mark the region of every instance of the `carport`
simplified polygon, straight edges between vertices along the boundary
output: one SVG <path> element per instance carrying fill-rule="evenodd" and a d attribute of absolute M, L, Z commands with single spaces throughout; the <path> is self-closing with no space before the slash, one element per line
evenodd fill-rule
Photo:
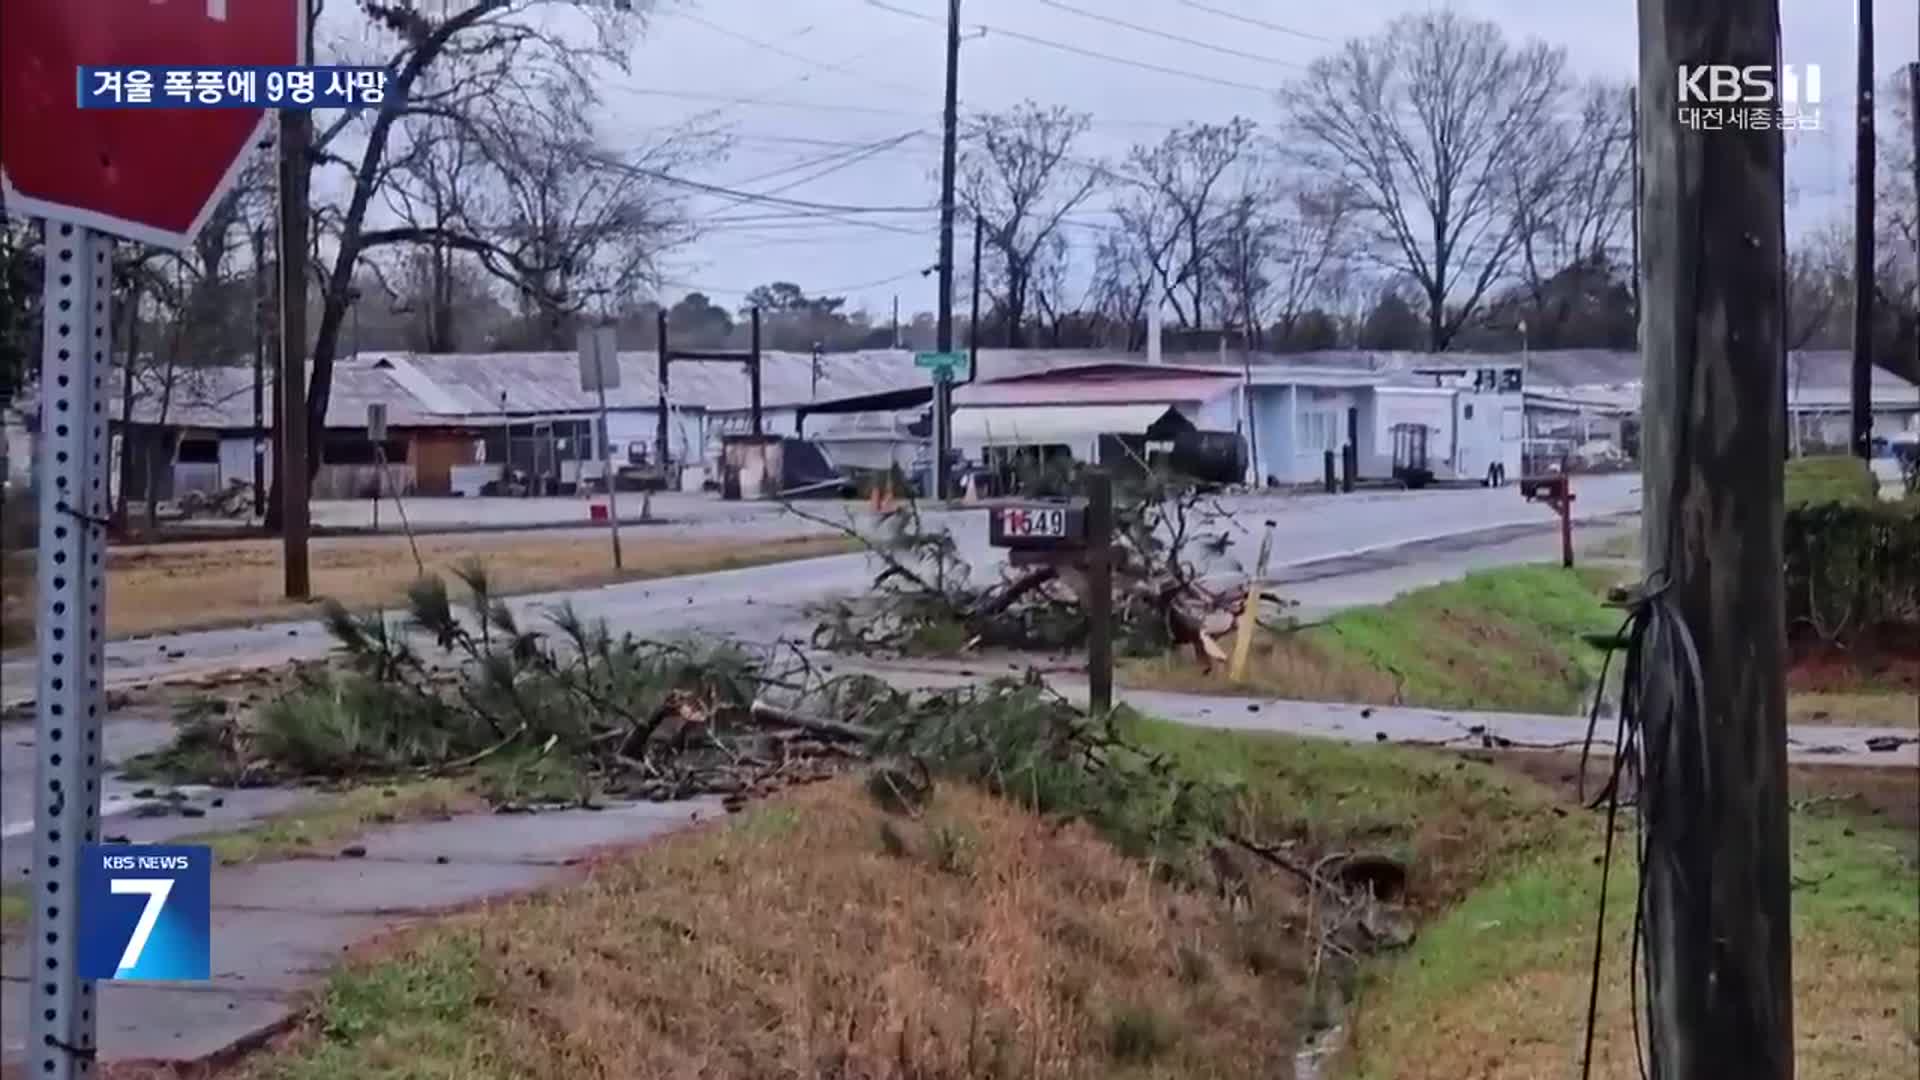
<path fill-rule="evenodd" d="M 1095 464 L 1115 464 L 1103 456 L 1103 437 L 1146 441 L 1169 440 L 1181 432 L 1194 430 L 1194 425 L 1178 409 L 1166 404 L 994 406 L 963 408 L 955 414 L 953 429 L 953 445 L 969 450 L 1020 447 L 1064 447 L 1079 461 Z"/>

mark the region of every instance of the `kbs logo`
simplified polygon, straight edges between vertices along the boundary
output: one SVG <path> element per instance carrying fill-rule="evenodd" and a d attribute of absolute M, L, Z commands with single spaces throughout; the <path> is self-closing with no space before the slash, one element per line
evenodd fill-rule
<path fill-rule="evenodd" d="M 1683 126 L 1695 130 L 1720 130 L 1726 127 L 1747 130 L 1817 130 L 1820 126 L 1821 80 L 1818 65 L 1680 65 L 1677 70 L 1679 118 Z"/>
<path fill-rule="evenodd" d="M 210 978 L 210 848 L 201 846 L 120 845 L 84 844 L 78 874 L 78 974 L 85 979 L 150 980 L 204 980 Z"/>
<path fill-rule="evenodd" d="M 1780 65 L 1777 70 L 1773 65 L 1680 65 L 1679 70 L 1679 103 L 1748 104 L 1769 104 L 1818 106 L 1821 102 L 1820 71 L 1818 65 Z"/>

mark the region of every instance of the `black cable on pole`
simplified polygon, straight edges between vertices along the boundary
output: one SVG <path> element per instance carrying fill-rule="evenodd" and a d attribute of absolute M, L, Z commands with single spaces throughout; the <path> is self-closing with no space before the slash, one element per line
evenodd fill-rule
<path fill-rule="evenodd" d="M 1706 739 L 1705 681 L 1696 644 L 1684 616 L 1670 594 L 1671 573 L 1681 545 L 1683 506 L 1691 483 L 1687 462 L 1698 353 L 1698 341 L 1681 350 L 1673 459 L 1682 466 L 1671 469 L 1664 533 L 1646 555 L 1658 559 L 1639 587 L 1628 594 L 1629 614 L 1607 652 L 1593 701 L 1578 776 L 1583 801 L 1586 770 L 1614 650 L 1625 640 L 1619 714 L 1609 779 L 1589 808 L 1607 807 L 1607 815 L 1587 1017 L 1581 1064 L 1581 1080 L 1591 1078 L 1604 945 L 1606 897 L 1611 875 L 1614 829 L 1625 780 L 1635 783 L 1637 852 L 1635 909 L 1629 947 L 1629 980 L 1636 1061 L 1641 1077 L 1660 1076 L 1657 1037 L 1642 1048 L 1638 999 L 1641 957 L 1645 940 L 1647 857 L 1652 838 L 1674 825 L 1662 801 L 1667 789 L 1668 752 L 1676 746 L 1675 735 L 1699 739 L 1691 788 L 1701 793 L 1700 803 L 1712 803 L 1712 759 Z M 1689 256 L 1696 266 L 1709 256 L 1705 216 L 1699 214 Z M 1702 307 L 1702 275 L 1689 274 L 1694 290 L 1692 310 Z M 1703 160 L 1702 190 L 1712 190 L 1712 158 Z"/>

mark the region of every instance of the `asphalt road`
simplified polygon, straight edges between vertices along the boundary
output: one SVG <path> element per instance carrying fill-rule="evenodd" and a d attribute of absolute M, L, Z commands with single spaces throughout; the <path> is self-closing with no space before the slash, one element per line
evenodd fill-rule
<path fill-rule="evenodd" d="M 1310 615 L 1349 605 L 1384 601 L 1401 591 L 1456 576 L 1474 567 L 1551 557 L 1558 544 L 1549 512 L 1525 502 L 1510 488 L 1226 499 L 1233 544 L 1221 563 L 1253 565 L 1266 520 L 1276 522 L 1271 571 Z M 756 643 L 805 638 L 814 623 L 809 610 L 826 599 L 865 590 L 873 572 L 867 555 L 847 554 L 722 572 L 520 597 L 510 603 L 524 617 L 566 602 L 588 618 L 606 620 L 615 631 L 653 637 L 706 633 Z M 333 644 L 317 620 L 304 620 L 109 642 L 106 651 L 107 689 L 123 689 L 322 657 Z M 33 731 L 29 725 L 5 726 L 5 752 L 0 755 L 0 830 L 16 842 L 6 844 L 13 863 L 32 812 Z M 927 517 L 947 526 L 977 575 L 998 573 L 1003 559 L 987 542 L 986 513 L 978 508 L 930 512 Z M 169 734 L 164 718 L 139 712 L 111 714 L 104 734 L 110 761 L 159 745 Z M 1611 515 L 1637 506 L 1636 478 L 1616 477 L 1583 483 L 1578 508 L 1583 515 Z M 35 696 L 35 658 L 29 653 L 10 656 L 0 666 L 0 694 L 9 707 Z M 796 527 L 776 506 L 746 510 L 737 525 L 757 531 Z M 103 791 L 108 817 L 132 807 L 127 785 L 111 780 Z M 808 507 L 809 512 L 866 519 L 866 512 L 829 502 Z M 582 540 L 596 542 L 603 533 L 583 529 Z"/>
<path fill-rule="evenodd" d="M 1276 522 L 1272 568 L 1361 557 L 1414 543 L 1405 561 L 1419 562 L 1429 542 L 1450 541 L 1455 549 L 1475 533 L 1494 538 L 1518 526 L 1549 526 L 1554 519 L 1546 508 L 1524 502 L 1510 485 L 1502 489 L 1469 489 L 1298 496 L 1242 496 L 1223 501 L 1233 542 L 1221 565 L 1252 567 L 1267 519 Z M 613 630 L 651 637 L 702 632 L 767 643 L 809 628 L 808 608 L 837 594 L 859 593 L 872 576 L 867 555 L 849 554 L 713 573 L 525 596 L 512 602 L 517 613 L 535 614 L 565 601 L 589 618 L 605 618 Z M 327 653 L 332 643 L 316 620 L 305 620 L 114 641 L 106 645 L 106 688 L 113 689 L 313 658 Z M 948 527 L 976 575 L 997 573 L 1004 560 L 987 542 L 987 514 L 978 508 L 929 512 L 928 519 Z M 1605 517 L 1638 508 L 1638 477 L 1614 476 L 1583 480 L 1577 488 L 1576 516 Z M 35 659 L 27 653 L 8 655 L 0 665 L 0 704 L 10 706 L 35 697 Z M 770 505 L 731 527 L 773 532 L 799 526 Z M 838 502 L 807 508 L 824 515 L 868 517 Z M 595 538 L 592 530 L 582 530 L 582 542 Z"/>

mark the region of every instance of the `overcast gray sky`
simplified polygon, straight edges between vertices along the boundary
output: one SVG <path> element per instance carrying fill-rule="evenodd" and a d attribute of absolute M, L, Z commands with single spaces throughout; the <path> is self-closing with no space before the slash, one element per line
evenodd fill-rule
<path fill-rule="evenodd" d="M 697 174 L 701 180 L 766 192 L 841 164 L 781 193 L 782 197 L 851 205 L 916 205 L 933 202 L 943 76 L 944 0 L 775 0 L 662 0 L 622 85 L 608 87 L 612 141 L 633 142 L 706 113 L 730 125 L 739 139 L 727 161 Z M 1435 5 L 1494 20 L 1514 39 L 1535 37 L 1566 49 L 1575 75 L 1631 79 L 1636 69 L 1636 0 L 1312 0 L 1059 0 L 1069 6 L 1248 55 L 1236 56 L 1072 13 L 1039 0 L 964 0 L 963 25 L 990 28 L 963 44 L 960 79 L 962 110 L 998 110 L 1028 98 L 1092 113 L 1094 126 L 1081 153 L 1118 158 L 1135 142 L 1156 140 L 1171 125 L 1243 115 L 1268 126 L 1279 118 L 1271 89 L 1340 40 L 1375 32 L 1395 15 Z M 794 280 L 809 292 L 843 292 L 881 318 L 897 292 L 903 316 L 934 307 L 934 280 L 918 273 L 936 260 L 937 216 L 922 213 L 861 217 L 866 225 L 837 221 L 725 226 L 669 260 L 670 299 L 697 285 L 731 308 L 746 289 L 771 280 Z M 1823 132 L 1793 136 L 1789 148 L 1792 229 L 1845 211 L 1851 152 L 1854 25 L 1852 0 L 1782 0 L 1785 61 L 1822 66 L 1825 99 Z M 1877 69 L 1887 75 L 1916 57 L 1920 0 L 1877 0 Z M 693 205 L 716 216 L 764 213 L 703 197 Z M 830 155 L 898 138 L 851 163 Z M 1078 55 L 1022 37 L 1069 45 L 1118 59 Z M 1199 78 L 1146 70 L 1120 61 L 1154 64 Z"/>

